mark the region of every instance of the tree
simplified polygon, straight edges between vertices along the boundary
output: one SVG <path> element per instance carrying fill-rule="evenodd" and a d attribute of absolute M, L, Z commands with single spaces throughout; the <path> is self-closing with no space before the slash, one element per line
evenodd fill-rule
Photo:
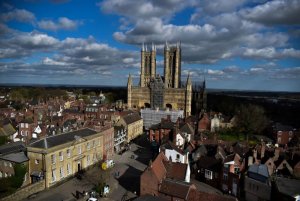
<path fill-rule="evenodd" d="M 267 117 L 266 117 L 264 109 L 262 107 L 255 105 L 250 104 L 248 105 L 242 105 L 238 108 L 236 116 L 236 126 L 240 131 L 246 135 L 248 142 L 249 135 L 255 134 L 259 134 L 266 128 L 267 124 Z"/>

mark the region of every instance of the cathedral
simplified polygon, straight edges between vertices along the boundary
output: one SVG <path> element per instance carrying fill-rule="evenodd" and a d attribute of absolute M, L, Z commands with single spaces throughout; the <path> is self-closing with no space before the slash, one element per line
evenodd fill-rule
<path fill-rule="evenodd" d="M 192 88 L 193 88 L 191 79 L 189 75 L 185 82 L 181 82 L 181 46 L 179 42 L 174 46 L 170 46 L 167 42 L 164 47 L 164 76 L 156 75 L 156 46 L 152 44 L 151 50 L 147 50 L 147 46 L 142 45 L 141 54 L 141 66 L 140 81 L 138 86 L 134 86 L 133 84 L 131 75 L 129 75 L 127 87 L 128 92 L 127 101 L 129 108 L 140 108 L 165 109 L 167 108 L 175 110 L 183 110 L 186 117 L 191 115 L 192 109 L 192 101 L 200 102 L 201 101 L 194 98 L 203 98 L 203 92 L 205 89 L 200 92 L 198 90 L 197 94 L 193 93 Z"/>

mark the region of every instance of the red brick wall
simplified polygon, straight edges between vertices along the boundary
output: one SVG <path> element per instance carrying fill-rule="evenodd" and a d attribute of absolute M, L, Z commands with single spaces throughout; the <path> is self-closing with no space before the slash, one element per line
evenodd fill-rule
<path fill-rule="evenodd" d="M 145 194 L 153 195 L 157 196 L 158 194 L 158 186 L 159 182 L 151 170 L 147 169 L 146 169 L 144 173 L 141 175 L 140 182 L 140 195 L 147 195 Z"/>
<path fill-rule="evenodd" d="M 278 131 L 277 134 L 277 143 L 283 145 L 287 144 L 289 142 L 289 138 L 293 138 L 293 134 L 292 131 L 290 136 L 290 131 Z"/>

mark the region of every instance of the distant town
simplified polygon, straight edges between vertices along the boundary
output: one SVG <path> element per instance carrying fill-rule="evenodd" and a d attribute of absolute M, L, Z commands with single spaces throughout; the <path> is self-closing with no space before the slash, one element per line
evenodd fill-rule
<path fill-rule="evenodd" d="M 185 80 L 181 80 L 181 47 L 179 42 L 174 47 L 166 43 L 164 49 L 164 76 L 156 74 L 156 48 L 154 44 L 149 51 L 142 45 L 141 52 L 141 70 L 139 85 L 134 85 L 130 74 L 126 88 L 103 88 L 15 87 L 2 87 L 0 93 L 0 144 L 0 200 L 94 200 L 100 199 L 111 200 L 209 200 L 213 201 L 224 200 L 300 200 L 300 166 L 299 93 L 235 92 L 208 92 L 205 80 L 192 80 L 190 76 Z"/>

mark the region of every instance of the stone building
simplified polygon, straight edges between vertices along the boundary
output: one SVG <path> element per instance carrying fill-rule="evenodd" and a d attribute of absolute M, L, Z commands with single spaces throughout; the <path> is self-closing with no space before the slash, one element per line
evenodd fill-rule
<path fill-rule="evenodd" d="M 118 126 L 122 126 L 127 130 L 127 134 L 126 138 L 127 142 L 129 142 L 143 133 L 143 120 L 138 113 L 130 113 L 120 117 L 120 120 L 115 124 Z"/>
<path fill-rule="evenodd" d="M 66 178 L 71 176 L 103 159 L 104 141 L 103 132 L 108 131 L 106 130 L 99 132 L 87 128 L 79 130 L 59 135 L 47 137 L 29 144 L 27 148 L 27 152 L 29 160 L 29 173 L 32 179 L 32 182 L 39 180 L 39 177 L 45 178 L 45 187 L 48 188 L 62 181 Z M 113 134 L 113 128 L 109 128 Z"/>
<path fill-rule="evenodd" d="M 127 102 L 129 108 L 151 108 L 153 109 L 158 108 L 163 109 L 168 108 L 176 110 L 184 110 L 186 116 L 191 116 L 192 94 L 192 85 L 191 78 L 188 76 L 187 80 L 183 85 L 181 81 L 181 46 L 178 42 L 175 47 L 170 47 L 166 42 L 164 49 L 164 76 L 156 75 L 156 46 L 152 45 L 150 52 L 143 46 L 141 52 L 141 70 L 139 86 L 133 86 L 133 83 L 131 75 L 129 75 L 128 82 L 128 96 Z"/>

